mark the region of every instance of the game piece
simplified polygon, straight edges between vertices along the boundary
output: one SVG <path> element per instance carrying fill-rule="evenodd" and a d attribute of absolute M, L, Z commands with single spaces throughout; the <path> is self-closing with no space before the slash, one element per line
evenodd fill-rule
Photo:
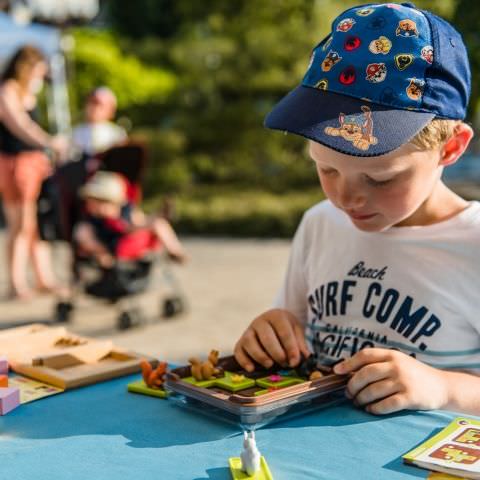
<path fill-rule="evenodd" d="M 255 475 L 260 469 L 260 459 L 261 455 L 256 445 L 255 439 L 255 435 L 254 431 L 248 432 L 245 431 L 244 434 L 243 449 L 240 455 L 240 457 L 242 464 L 242 470 L 246 473 L 251 476 Z"/>
<path fill-rule="evenodd" d="M 9 386 L 19 388 L 20 392 L 20 403 L 22 404 L 26 403 L 59 393 L 65 392 L 64 390 L 29 378 L 18 375 L 9 376 Z"/>
<path fill-rule="evenodd" d="M 260 453 L 256 445 L 254 431 L 246 432 L 245 430 L 244 434 L 243 449 L 239 457 L 233 457 L 229 459 L 229 464 L 231 473 L 234 480 L 274 480 L 264 457 L 260 455 Z"/>
<path fill-rule="evenodd" d="M 4 374 L 0 374 L 0 387 L 1 387 L 5 388 L 9 386 L 8 381 L 8 376 Z"/>
<path fill-rule="evenodd" d="M 295 368 L 298 376 L 302 377 L 309 378 L 311 373 L 315 370 L 317 370 L 317 360 L 313 354 L 308 357 L 302 355 L 300 364 Z"/>
<path fill-rule="evenodd" d="M 198 381 L 192 376 L 188 377 L 185 377 L 181 379 L 183 381 L 191 384 L 197 387 L 208 388 L 214 386 L 217 380 L 217 378 L 213 378 L 208 380 L 202 380 Z"/>
<path fill-rule="evenodd" d="M 309 380 L 313 381 L 321 378 L 324 376 L 323 373 L 317 370 L 316 370 L 312 372 L 309 377 Z"/>
<path fill-rule="evenodd" d="M 457 417 L 442 430 L 432 437 L 428 439 L 403 456 L 404 462 L 428 469 L 453 475 L 457 478 L 467 478 L 476 479 L 480 478 L 480 421 L 476 419 Z"/>
<path fill-rule="evenodd" d="M 273 387 L 277 389 L 299 384 L 304 382 L 306 380 L 296 377 L 286 377 L 279 375 L 269 375 L 271 376 L 261 378 L 256 380 L 256 384 L 261 387 L 269 389 L 267 388 Z"/>
<path fill-rule="evenodd" d="M 142 374 L 144 382 L 147 387 L 151 389 L 160 389 L 165 381 L 165 377 L 167 369 L 167 362 L 159 362 L 158 366 L 154 370 L 150 362 L 143 360 L 139 363 L 142 369 Z"/>
<path fill-rule="evenodd" d="M 162 388 L 151 388 L 147 386 L 143 380 L 139 380 L 126 385 L 129 392 L 137 393 L 145 395 L 152 396 L 160 398 L 168 398 L 168 393 Z"/>
<path fill-rule="evenodd" d="M 214 384 L 216 386 L 230 391 L 235 392 L 247 389 L 255 386 L 255 380 L 248 378 L 243 375 L 233 374 L 230 372 L 225 372 L 225 376 L 222 378 L 216 380 Z"/>
<path fill-rule="evenodd" d="M 4 415 L 12 410 L 17 407 L 20 403 L 20 390 L 16 387 L 8 387 L 6 388 L 0 388 L 0 415 Z"/>
<path fill-rule="evenodd" d="M 9 365 L 6 357 L 4 356 L 0 356 L 0 375 L 8 375 L 9 367 Z"/>
<path fill-rule="evenodd" d="M 273 480 L 273 477 L 271 473 L 267 463 L 263 455 L 260 460 L 260 469 L 255 475 L 251 476 L 242 471 L 241 466 L 241 459 L 238 457 L 231 457 L 229 460 L 229 465 L 233 480 Z"/>
<path fill-rule="evenodd" d="M 194 378 L 198 381 L 209 380 L 213 377 L 216 377 L 222 374 L 222 370 L 216 367 L 218 360 L 219 352 L 216 350 L 211 350 L 207 361 L 201 363 L 199 359 L 195 357 L 189 358 L 189 363 L 191 363 L 191 373 Z"/>

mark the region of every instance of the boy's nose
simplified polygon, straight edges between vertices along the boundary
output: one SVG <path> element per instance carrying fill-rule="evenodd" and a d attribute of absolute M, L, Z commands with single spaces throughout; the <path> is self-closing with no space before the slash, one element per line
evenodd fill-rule
<path fill-rule="evenodd" d="M 357 188 L 353 185 L 349 183 L 345 183 L 339 187 L 337 191 L 338 201 L 343 210 L 357 210 L 364 206 L 366 202 L 366 196 Z"/>

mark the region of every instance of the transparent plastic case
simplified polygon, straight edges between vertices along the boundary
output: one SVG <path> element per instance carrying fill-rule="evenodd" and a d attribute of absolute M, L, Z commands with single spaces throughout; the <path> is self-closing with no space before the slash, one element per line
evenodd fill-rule
<path fill-rule="evenodd" d="M 322 377 L 315 380 L 310 380 L 296 376 L 297 382 L 290 386 L 262 390 L 258 385 L 234 392 L 213 385 L 206 388 L 191 383 L 191 366 L 185 366 L 174 369 L 168 373 L 165 388 L 177 394 L 170 399 L 180 406 L 238 424 L 247 429 L 254 429 L 282 418 L 287 414 L 289 418 L 292 416 L 337 403 L 344 399 L 344 391 L 347 380 L 345 376 L 336 375 L 326 368 Z M 271 376 L 278 376 L 279 371 L 286 372 L 279 367 L 267 370 L 260 368 L 256 369 L 254 373 L 249 373 L 241 369 L 234 357 L 230 356 L 219 359 L 218 365 L 224 372 L 243 376 L 247 379 L 257 380 Z"/>

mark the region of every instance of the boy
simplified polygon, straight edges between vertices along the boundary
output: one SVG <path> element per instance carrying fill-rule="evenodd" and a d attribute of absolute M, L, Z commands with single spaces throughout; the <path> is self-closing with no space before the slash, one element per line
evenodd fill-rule
<path fill-rule="evenodd" d="M 266 118 L 266 127 L 299 134 L 309 139 L 309 149 L 327 199 L 309 210 L 304 216 L 293 241 L 288 270 L 274 307 L 254 320 L 236 344 L 235 356 L 244 369 L 253 370 L 253 360 L 269 368 L 274 362 L 294 366 L 312 351 L 321 363 L 334 366 L 335 373 L 350 375 L 346 396 L 371 413 L 384 414 L 404 409 L 451 409 L 480 415 L 480 321 L 478 317 L 478 286 L 480 282 L 480 203 L 464 201 L 440 181 L 443 168 L 456 162 L 468 146 L 474 132 L 464 122 L 470 87 L 468 57 L 460 35 L 445 21 L 408 3 L 359 6 L 345 11 L 332 23 L 332 33 L 315 48 L 303 83 L 281 100 Z"/>
<path fill-rule="evenodd" d="M 121 175 L 111 172 L 99 171 L 87 182 L 80 192 L 85 201 L 86 218 L 75 227 L 74 238 L 83 253 L 94 257 L 103 268 L 112 268 L 116 258 L 126 260 L 140 258 L 159 247 L 159 241 L 164 245 L 167 252 L 172 259 L 181 263 L 186 260 L 186 255 L 171 225 L 163 218 L 147 219 L 141 211 L 133 208 L 127 201 L 125 180 Z"/>

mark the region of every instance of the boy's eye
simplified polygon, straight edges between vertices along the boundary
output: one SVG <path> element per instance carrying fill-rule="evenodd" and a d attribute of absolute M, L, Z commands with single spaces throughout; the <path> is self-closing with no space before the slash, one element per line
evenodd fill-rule
<path fill-rule="evenodd" d="M 336 170 L 334 169 L 320 169 L 321 173 L 325 175 L 328 175 L 336 173 Z"/>
<path fill-rule="evenodd" d="M 388 179 L 384 180 L 376 180 L 366 175 L 365 178 L 366 176 L 367 183 L 368 183 L 373 186 L 382 186 L 388 184 L 392 182 L 393 178 Z"/>

